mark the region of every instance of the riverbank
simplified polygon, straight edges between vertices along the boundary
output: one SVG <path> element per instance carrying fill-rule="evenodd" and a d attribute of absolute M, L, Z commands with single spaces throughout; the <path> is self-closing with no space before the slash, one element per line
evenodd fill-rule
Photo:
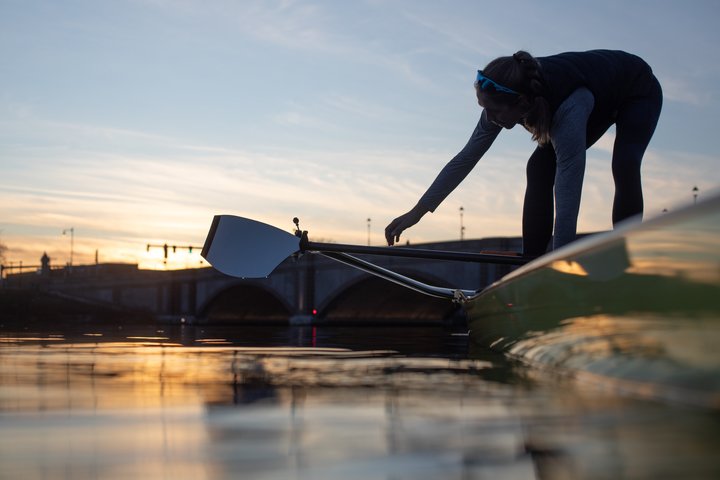
<path fill-rule="evenodd" d="M 29 288 L 1 288 L 0 293 L 0 327 L 19 324 L 26 325 L 36 323 L 40 324 L 55 323 L 67 321 L 74 322 L 97 322 L 100 318 L 102 323 L 117 322 L 143 323 L 154 322 L 153 316 L 146 312 L 117 307 L 113 305 L 79 299 Z"/>

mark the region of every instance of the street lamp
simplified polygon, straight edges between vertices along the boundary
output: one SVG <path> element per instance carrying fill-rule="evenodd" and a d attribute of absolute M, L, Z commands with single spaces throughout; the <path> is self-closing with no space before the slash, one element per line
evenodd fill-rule
<path fill-rule="evenodd" d="M 695 205 L 697 203 L 697 199 L 699 190 L 697 186 L 694 186 L 692 190 L 693 194 L 694 202 Z"/>
<path fill-rule="evenodd" d="M 68 231 L 70 234 L 71 245 L 70 252 L 70 260 L 69 265 L 71 268 L 73 264 L 74 250 L 74 227 L 70 227 L 72 228 L 62 230 L 62 235 L 66 235 Z"/>
<path fill-rule="evenodd" d="M 459 208 L 460 216 L 460 241 L 464 241 L 464 234 L 465 228 L 463 224 L 463 217 L 464 209 L 461 205 Z"/>
<path fill-rule="evenodd" d="M 371 233 L 371 218 L 367 218 L 367 245 L 370 246 L 371 242 L 370 243 Z"/>

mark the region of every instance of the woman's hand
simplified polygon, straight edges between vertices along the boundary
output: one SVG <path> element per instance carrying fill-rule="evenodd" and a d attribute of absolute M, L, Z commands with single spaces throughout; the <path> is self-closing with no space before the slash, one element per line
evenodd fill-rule
<path fill-rule="evenodd" d="M 428 210 L 419 204 L 417 204 L 412 210 L 394 219 L 385 229 L 385 237 L 389 246 L 395 245 L 395 242 L 399 242 L 400 236 L 403 231 L 419 222 L 420 220 Z"/>

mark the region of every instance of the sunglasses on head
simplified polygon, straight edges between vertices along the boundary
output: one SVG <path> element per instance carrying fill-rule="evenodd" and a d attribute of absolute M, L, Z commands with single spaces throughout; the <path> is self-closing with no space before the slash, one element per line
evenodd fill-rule
<path fill-rule="evenodd" d="M 501 85 L 489 78 L 483 75 L 482 71 L 478 69 L 477 73 L 476 82 L 481 90 L 484 90 L 491 86 L 494 89 L 499 92 L 507 93 L 516 95 L 520 95 L 519 93 L 509 88 L 505 87 Z"/>

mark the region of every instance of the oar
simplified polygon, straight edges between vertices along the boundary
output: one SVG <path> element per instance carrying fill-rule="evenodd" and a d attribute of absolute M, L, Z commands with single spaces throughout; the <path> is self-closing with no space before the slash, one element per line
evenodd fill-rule
<path fill-rule="evenodd" d="M 335 252 L 317 252 L 320 254 L 339 262 L 408 288 L 419 292 L 429 296 L 448 299 L 461 303 L 473 297 L 478 293 L 476 290 L 456 289 L 444 287 L 433 286 L 408 277 L 345 253 Z"/>
<path fill-rule="evenodd" d="M 263 278 L 268 276 L 280 263 L 293 254 L 308 252 L 322 254 L 327 257 L 426 294 L 446 298 L 455 298 L 474 294 L 475 290 L 462 290 L 431 286 L 396 273 L 350 255 L 349 253 L 398 256 L 430 259 L 509 264 L 519 265 L 529 262 L 528 258 L 506 255 L 455 252 L 395 247 L 373 247 L 313 242 L 308 242 L 306 232 L 301 235 L 295 235 L 267 224 L 250 219 L 229 215 L 218 215 L 214 218 L 201 254 L 211 265 L 221 272 L 231 276 L 246 278 Z"/>

